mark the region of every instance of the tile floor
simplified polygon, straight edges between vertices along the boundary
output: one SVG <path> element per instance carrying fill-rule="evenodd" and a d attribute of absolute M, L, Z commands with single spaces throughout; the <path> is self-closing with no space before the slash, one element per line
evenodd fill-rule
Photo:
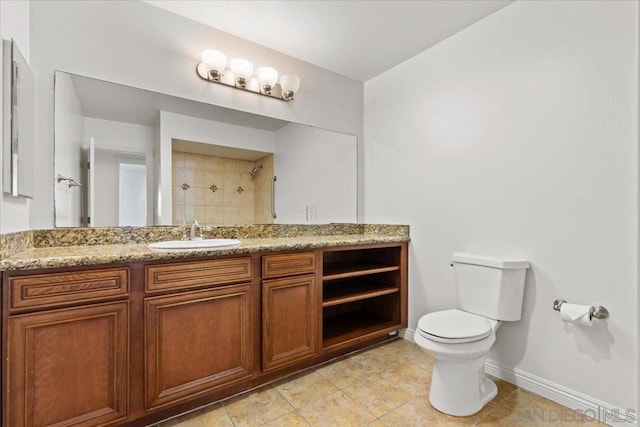
<path fill-rule="evenodd" d="M 603 425 L 579 413 L 498 379 L 498 396 L 478 413 L 470 417 L 458 418 L 445 415 L 432 408 L 428 402 L 428 395 L 433 359 L 411 342 L 400 339 L 359 352 L 266 386 L 252 392 L 217 403 L 159 424 L 159 427 L 179 426 L 183 427 L 218 426 L 222 427 L 261 426 L 295 427 L 300 426 L 368 426 L 375 427 L 388 426 L 471 425 L 530 426 Z"/>

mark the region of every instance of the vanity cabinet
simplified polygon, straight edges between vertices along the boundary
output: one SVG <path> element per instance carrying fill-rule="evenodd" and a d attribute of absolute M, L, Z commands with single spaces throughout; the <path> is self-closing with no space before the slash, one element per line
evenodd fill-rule
<path fill-rule="evenodd" d="M 233 384 L 251 377 L 253 373 L 254 320 L 252 296 L 253 269 L 251 256 L 205 260 L 145 265 L 144 333 L 145 341 L 145 409 L 148 411 L 174 404 Z"/>
<path fill-rule="evenodd" d="M 290 365 L 318 355 L 318 305 L 316 271 L 316 254 L 312 252 L 263 256 L 263 277 L 286 276 L 277 279 L 263 280 L 262 285 L 262 368 L 265 372 Z"/>
<path fill-rule="evenodd" d="M 403 242 L 306 250 L 138 262 L 126 264 L 3 272 L 2 302 L 3 399 L 2 426 L 9 427 L 50 425 L 75 426 L 147 425 L 277 379 L 387 338 L 406 325 L 407 244 Z"/>
<path fill-rule="evenodd" d="M 124 268 L 82 272 L 12 277 L 5 281 L 5 311 L 22 314 L 3 315 L 5 337 L 3 349 L 6 360 L 5 368 L 4 426 L 84 425 L 90 426 L 116 423 L 128 417 L 129 392 L 129 300 L 94 304 L 100 300 L 128 296 L 128 270 Z M 56 308 L 70 303 L 84 305 L 68 308 Z"/>

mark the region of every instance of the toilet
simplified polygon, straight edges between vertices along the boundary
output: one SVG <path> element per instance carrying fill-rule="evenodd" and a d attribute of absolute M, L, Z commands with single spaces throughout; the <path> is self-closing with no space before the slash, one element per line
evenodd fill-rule
<path fill-rule="evenodd" d="M 457 252 L 452 255 L 452 266 L 455 272 L 459 308 L 428 313 L 420 318 L 414 337 L 415 342 L 425 351 L 435 355 L 429 398 L 433 407 L 444 413 L 455 416 L 469 416 L 479 411 L 497 395 L 496 384 L 485 376 L 484 365 L 488 353 L 496 339 L 496 332 L 502 321 L 516 321 L 521 319 L 526 269 L 530 266 L 527 261 L 485 255 Z"/>

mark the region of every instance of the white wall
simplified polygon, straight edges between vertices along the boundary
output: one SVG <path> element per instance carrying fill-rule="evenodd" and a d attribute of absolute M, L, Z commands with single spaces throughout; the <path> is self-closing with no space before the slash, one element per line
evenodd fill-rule
<path fill-rule="evenodd" d="M 409 328 L 414 328 L 421 314 L 455 305 L 455 287 L 448 257 L 457 250 L 522 257 L 530 260 L 522 321 L 502 325 L 491 357 L 503 368 L 519 370 L 620 408 L 634 408 L 637 403 L 637 334 L 638 149 L 637 145 L 638 45 L 637 3 L 629 1 L 542 2 L 522 1 L 511 5 L 385 73 L 365 83 L 366 221 L 411 223 Z M 602 304 L 611 311 L 610 319 L 586 329 L 564 325 L 550 306 L 556 297 L 583 304 Z"/>
<path fill-rule="evenodd" d="M 118 224 L 117 196 L 118 192 L 118 174 L 117 163 L 114 159 L 115 155 L 131 154 L 138 155 L 144 155 L 146 160 L 147 188 L 147 224 L 153 225 L 154 164 L 155 165 L 154 153 L 158 138 L 158 128 L 142 125 L 84 117 L 84 145 L 87 146 L 90 137 L 94 137 L 95 147 L 102 150 L 102 156 L 96 155 L 96 198 L 97 202 L 95 216 L 92 220 L 92 226 L 113 226 Z M 109 150 L 109 155 L 104 151 Z"/>
<path fill-rule="evenodd" d="M 30 63 L 30 1 L 2 0 L 0 4 L 0 38 L 9 40 L 14 39 L 26 61 Z M 2 194 L 0 198 L 0 233 L 30 229 L 29 215 L 31 202 L 27 199 L 14 197 Z M 0 66 L 0 83 L 3 78 L 3 70 Z M 0 168 L 2 168 L 2 150 L 0 150 Z M 2 104 L 0 102 L 0 117 L 3 117 Z M 0 59 L 4 53 L 0 42 Z M 0 119 L 0 135 L 3 135 L 2 123 Z M 2 100 L 9 94 L 2 93 Z M 0 85 L 0 92 L 4 90 Z"/>
<path fill-rule="evenodd" d="M 172 139 L 180 139 L 184 140 L 272 153 L 275 149 L 275 136 L 274 132 L 207 120 L 161 111 L 160 116 L 159 175 L 157 179 L 158 190 L 161 195 L 159 198 L 156 224 L 172 224 Z"/>
<path fill-rule="evenodd" d="M 118 151 L 149 154 L 153 153 L 156 142 L 157 131 L 155 127 L 142 125 L 94 118 L 88 117 L 84 117 L 84 132 L 85 142 L 90 137 L 94 137 L 96 147 Z"/>
<path fill-rule="evenodd" d="M 36 139 L 38 147 L 36 187 L 37 191 L 31 212 L 33 228 L 51 227 L 53 219 L 53 198 L 50 188 L 53 171 L 53 90 L 53 73 L 56 69 L 147 89 L 285 120 L 308 124 L 361 136 L 363 111 L 362 102 L 363 84 L 345 77 L 219 31 L 144 3 L 133 1 L 119 2 L 97 1 L 86 2 L 70 1 L 36 1 L 31 2 L 31 45 L 32 65 L 36 80 Z M 302 82 L 301 89 L 294 102 L 286 103 L 203 81 L 197 77 L 194 70 L 202 50 L 212 46 L 225 52 L 230 57 L 247 57 L 257 64 L 269 64 L 281 71 L 300 75 Z"/>
<path fill-rule="evenodd" d="M 81 166 L 84 155 L 83 150 L 85 145 L 85 124 L 83 111 L 72 81 L 69 75 L 59 73 L 56 83 L 56 89 L 60 95 L 55 98 L 55 127 L 57 136 L 55 149 L 64 154 L 59 156 L 55 165 L 55 175 L 60 175 L 74 179 L 79 183 L 84 183 L 85 170 Z M 60 227 L 76 227 L 82 225 L 82 204 L 84 187 L 69 187 L 66 182 L 56 182 L 54 187 L 55 201 L 56 225 Z"/>
<path fill-rule="evenodd" d="M 276 132 L 275 173 L 277 177 L 275 206 L 277 215 L 276 223 L 301 223 L 356 222 L 356 207 L 357 177 L 353 166 L 356 162 L 357 150 L 356 137 L 354 136 L 296 124 L 288 124 Z M 307 206 L 315 207 L 315 218 L 307 216 Z"/>

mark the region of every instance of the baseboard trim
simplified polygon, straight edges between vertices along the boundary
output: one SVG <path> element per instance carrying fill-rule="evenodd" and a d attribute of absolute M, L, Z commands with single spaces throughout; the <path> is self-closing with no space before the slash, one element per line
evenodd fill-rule
<path fill-rule="evenodd" d="M 488 374 L 506 381 L 572 409 L 594 418 L 609 425 L 619 427 L 626 427 L 637 426 L 637 413 L 619 408 L 578 392 L 521 370 L 502 367 L 492 360 L 488 359 L 485 364 L 485 369 Z"/>
<path fill-rule="evenodd" d="M 416 330 L 412 329 L 406 328 L 399 331 L 399 336 L 404 339 L 411 342 L 415 342 L 413 337 Z"/>

